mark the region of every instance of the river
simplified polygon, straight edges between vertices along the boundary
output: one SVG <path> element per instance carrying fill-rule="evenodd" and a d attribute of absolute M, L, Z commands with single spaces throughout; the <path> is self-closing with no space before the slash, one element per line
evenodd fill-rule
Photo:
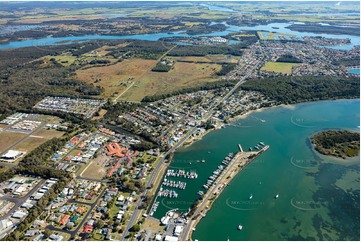
<path fill-rule="evenodd" d="M 360 108 L 359 98 L 355 100 L 345 100 L 314 102 L 273 108 L 258 112 L 253 112 L 246 117 L 233 122 L 231 126 L 210 133 L 201 140 L 176 153 L 170 169 L 184 169 L 188 171 L 196 171 L 200 176 L 194 180 L 168 178 L 174 180 L 181 180 L 187 182 L 186 190 L 177 190 L 180 196 L 176 199 L 157 198 L 160 204 L 154 216 L 160 218 L 167 210 L 178 207 L 182 213 L 199 197 L 197 193 L 208 178 L 228 153 L 237 151 L 237 144 L 241 144 L 245 148 L 252 147 L 261 141 L 270 145 L 270 149 L 258 157 L 247 167 L 239 173 L 218 199 L 208 213 L 198 225 L 192 239 L 205 240 L 282 240 L 354 240 L 359 238 L 359 177 L 359 157 L 343 160 L 319 155 L 311 148 L 309 137 L 316 132 L 325 129 L 346 129 L 359 132 Z M 239 224 L 243 225 L 243 231 L 236 230 Z M 252 193 L 254 199 L 248 200 Z M 273 198 L 279 193 L 279 199 Z"/>
<path fill-rule="evenodd" d="M 330 47 L 333 48 L 347 50 L 352 49 L 356 45 L 360 45 L 360 36 L 344 35 L 319 34 L 304 32 L 293 31 L 286 28 L 293 23 L 291 22 L 289 23 L 273 23 L 265 25 L 261 25 L 248 27 L 243 27 L 232 25 L 226 25 L 227 29 L 224 31 L 215 32 L 207 34 L 191 35 L 186 34 L 181 32 L 165 33 L 142 34 L 134 35 L 99 35 L 70 36 L 64 37 L 49 37 L 30 40 L 16 41 L 11 42 L 3 44 L 0 44 L 0 49 L 6 49 L 26 47 L 35 46 L 39 47 L 43 46 L 59 44 L 65 44 L 73 42 L 80 41 L 103 39 L 131 39 L 146 40 L 155 41 L 161 38 L 174 37 L 188 37 L 211 36 L 225 36 L 231 33 L 235 33 L 249 30 L 270 31 L 270 32 L 275 31 L 279 33 L 287 34 L 291 34 L 301 38 L 305 36 L 320 36 L 328 38 L 349 38 L 351 41 L 351 45 L 335 46 Z"/>

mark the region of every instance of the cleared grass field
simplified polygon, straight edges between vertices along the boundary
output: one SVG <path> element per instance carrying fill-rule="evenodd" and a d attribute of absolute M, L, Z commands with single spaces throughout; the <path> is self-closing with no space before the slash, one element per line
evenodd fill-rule
<path fill-rule="evenodd" d="M 29 152 L 31 151 L 40 145 L 51 139 L 55 137 L 60 137 L 65 133 L 63 132 L 58 131 L 54 130 L 51 130 L 39 129 L 30 136 L 22 141 L 11 149 Z M 12 142 L 15 143 L 17 142 Z"/>
<path fill-rule="evenodd" d="M 299 65 L 300 64 L 292 63 L 274 62 L 267 62 L 261 69 L 262 71 L 273 72 L 277 72 L 287 74 L 291 74 L 292 72 L 292 67 L 295 66 Z"/>
<path fill-rule="evenodd" d="M 13 145 L 18 142 L 22 139 L 27 136 L 27 134 L 16 132 L 12 132 L 4 131 L 0 133 L 0 152 L 2 152 L 4 151 Z"/>
<path fill-rule="evenodd" d="M 20 143 L 16 145 L 13 149 L 16 150 L 24 151 L 29 152 L 31 151 L 40 145 L 46 142 L 49 139 L 43 138 L 41 138 L 29 136 L 29 137 L 24 140 Z"/>
<path fill-rule="evenodd" d="M 52 129 L 46 130 L 48 129 L 40 129 L 36 131 L 31 135 L 33 136 L 42 137 L 46 139 L 50 139 L 55 137 L 59 138 L 60 137 L 65 133 L 63 132 L 62 132 Z"/>
<path fill-rule="evenodd" d="M 104 88 L 105 90 L 102 96 L 105 98 L 113 97 L 127 88 L 127 84 L 130 79 L 133 81 L 138 79 L 147 71 L 157 62 L 154 60 L 132 59 L 129 59 L 113 65 L 100 67 L 96 67 L 83 70 L 79 70 L 76 72 L 77 78 L 88 83 L 94 83 L 94 79 L 101 79 L 101 81 L 95 84 Z"/>
<path fill-rule="evenodd" d="M 189 87 L 193 87 L 208 82 L 213 82 L 221 79 L 214 74 L 220 70 L 221 70 L 221 65 L 215 64 L 204 64 L 194 63 L 176 62 L 173 67 L 173 69 L 168 72 L 149 72 L 145 75 L 139 80 L 136 80 L 135 84 L 123 95 L 122 95 L 120 99 L 130 101 L 137 102 L 141 101 L 143 97 L 150 95 L 161 94 L 169 93 L 174 91 Z"/>
<path fill-rule="evenodd" d="M 93 160 L 84 171 L 82 175 L 82 177 L 89 178 L 98 179 L 102 179 L 106 172 L 106 169 L 102 166 L 98 164 L 97 163 L 97 162 Z"/>

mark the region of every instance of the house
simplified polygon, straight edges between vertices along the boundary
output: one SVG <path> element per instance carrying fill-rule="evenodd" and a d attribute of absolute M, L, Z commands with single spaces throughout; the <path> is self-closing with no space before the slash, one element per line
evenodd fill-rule
<path fill-rule="evenodd" d="M 74 222 L 69 221 L 66 225 L 66 227 L 71 229 L 72 228 L 73 228 L 75 224 L 74 223 Z"/>
<path fill-rule="evenodd" d="M 36 193 L 34 197 L 32 198 L 37 201 L 41 199 L 44 195 L 44 193 Z"/>
<path fill-rule="evenodd" d="M 30 203 L 24 202 L 26 203 L 24 203 L 20 206 L 23 208 L 29 209 L 33 207 L 34 205 Z"/>
<path fill-rule="evenodd" d="M 123 202 L 124 201 L 124 197 L 125 196 L 121 195 L 118 197 L 118 201 Z"/>
<path fill-rule="evenodd" d="M 78 208 L 74 203 L 69 209 L 70 212 L 72 212 L 78 209 Z"/>
<path fill-rule="evenodd" d="M 52 234 L 48 237 L 52 240 L 55 241 L 59 241 L 63 240 L 63 236 L 58 235 L 54 234 Z"/>
<path fill-rule="evenodd" d="M 83 206 L 79 207 L 78 207 L 76 211 L 81 214 L 83 214 L 86 210 L 87 209 Z"/>
<path fill-rule="evenodd" d="M 113 196 L 111 197 L 116 196 L 117 192 L 117 191 L 110 190 L 112 191 L 107 191 L 107 195 L 109 196 Z"/>
<path fill-rule="evenodd" d="M 79 216 L 78 215 L 74 215 L 69 219 L 71 220 L 69 221 L 74 223 L 78 220 Z"/>
<path fill-rule="evenodd" d="M 61 219 L 59 223 L 60 225 L 64 225 L 67 224 L 68 221 L 70 217 L 70 215 L 64 215 Z"/>
<path fill-rule="evenodd" d="M 28 214 L 23 211 L 19 210 L 15 212 L 12 216 L 12 218 L 22 219 L 23 218 L 27 216 L 27 215 Z"/>
<path fill-rule="evenodd" d="M 33 239 L 33 241 L 39 241 L 43 239 L 44 235 L 45 234 L 40 233 L 42 234 L 40 234 Z"/>
<path fill-rule="evenodd" d="M 46 223 L 42 220 L 38 220 L 38 219 L 34 221 L 33 226 L 36 227 L 40 227 L 45 228 L 46 227 Z"/>
<path fill-rule="evenodd" d="M 90 219 L 87 223 L 87 225 L 93 226 L 93 225 L 95 221 L 92 219 Z"/>
<path fill-rule="evenodd" d="M 40 231 L 38 230 L 27 230 L 25 234 L 26 237 L 32 237 L 38 233 Z"/>
<path fill-rule="evenodd" d="M 84 227 L 83 231 L 84 233 L 88 233 L 93 231 L 93 226 L 86 224 Z"/>
<path fill-rule="evenodd" d="M 61 213 L 67 212 L 69 210 L 69 206 L 65 205 L 61 207 L 58 211 Z"/>
<path fill-rule="evenodd" d="M 102 214 L 98 212 L 94 212 L 93 216 L 91 217 L 94 219 L 98 219 L 102 217 Z"/>

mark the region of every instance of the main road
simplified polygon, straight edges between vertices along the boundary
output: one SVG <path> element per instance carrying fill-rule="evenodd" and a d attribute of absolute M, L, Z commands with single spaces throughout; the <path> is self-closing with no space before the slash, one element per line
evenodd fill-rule
<path fill-rule="evenodd" d="M 225 100 L 229 98 L 246 80 L 253 72 L 256 69 L 260 66 L 261 62 L 256 65 L 254 65 L 252 69 L 250 69 L 230 91 L 211 105 L 207 112 L 202 119 L 202 121 L 207 121 L 213 114 L 215 107 L 216 107 Z M 169 150 L 165 154 L 155 168 L 150 178 L 147 183 L 147 187 L 151 186 L 158 175 L 160 169 L 164 163 L 166 157 L 173 153 L 177 148 L 181 147 L 186 140 L 193 135 L 197 128 L 198 127 L 194 127 L 188 131 L 186 135 L 182 138 Z M 124 232 L 120 240 L 124 241 L 128 234 L 129 230 L 137 220 L 139 216 L 141 211 L 142 210 L 137 208 L 141 205 L 143 199 L 139 199 L 138 203 L 131 218 L 130 219 Z M 147 189 L 143 192 L 142 196 L 147 196 Z"/>

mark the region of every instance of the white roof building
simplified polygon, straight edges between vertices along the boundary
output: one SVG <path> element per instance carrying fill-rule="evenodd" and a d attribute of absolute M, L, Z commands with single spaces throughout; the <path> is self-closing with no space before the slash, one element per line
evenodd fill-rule
<path fill-rule="evenodd" d="M 179 226 L 179 225 L 175 227 L 174 231 L 174 235 L 178 237 L 183 230 L 183 226 Z"/>
<path fill-rule="evenodd" d="M 28 214 L 23 211 L 19 210 L 15 212 L 12 216 L 14 218 L 22 219 L 23 218 L 27 216 L 27 215 Z"/>
<path fill-rule="evenodd" d="M 6 154 L 5 154 L 0 158 L 6 159 L 13 160 L 17 158 L 23 154 L 24 153 L 19 151 L 13 150 L 8 150 Z"/>
<path fill-rule="evenodd" d="M 13 222 L 7 219 L 3 219 L 5 220 L 1 220 L 0 223 L 0 230 L 3 230 L 12 226 L 13 226 Z"/>
<path fill-rule="evenodd" d="M 178 237 L 172 236 L 167 235 L 164 239 L 164 241 L 178 241 Z"/>

